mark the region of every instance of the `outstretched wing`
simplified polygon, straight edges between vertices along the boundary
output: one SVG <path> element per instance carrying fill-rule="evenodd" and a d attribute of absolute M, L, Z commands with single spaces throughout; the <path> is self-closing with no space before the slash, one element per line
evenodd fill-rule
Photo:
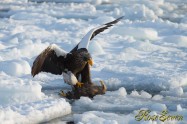
<path fill-rule="evenodd" d="M 62 72 L 64 69 L 64 58 L 66 57 L 67 53 L 67 52 L 59 48 L 57 45 L 53 44 L 49 46 L 35 59 L 35 62 L 34 60 L 32 68 L 32 72 L 31 72 L 33 77 L 37 74 L 43 71 L 44 72 L 49 72 L 55 74 L 62 74 Z"/>
<path fill-rule="evenodd" d="M 115 24 L 120 21 L 123 17 L 123 16 L 113 21 L 100 26 L 96 28 L 90 30 L 82 39 L 70 52 L 72 52 L 76 51 L 81 48 L 85 48 L 88 49 L 88 47 L 90 40 L 91 40 L 98 34 L 102 32 Z M 79 72 L 76 76 L 78 80 L 80 75 L 81 75 L 81 82 L 86 83 L 92 83 L 91 79 L 90 68 L 88 64 L 87 64 L 81 72 Z"/>
<path fill-rule="evenodd" d="M 123 17 L 123 16 L 113 21 L 100 26 L 90 30 L 82 39 L 76 46 L 75 48 L 70 51 L 72 52 L 78 50 L 76 49 L 84 48 L 88 49 L 89 44 L 90 40 L 91 40 L 98 34 L 102 32 L 115 24 L 120 21 Z"/>

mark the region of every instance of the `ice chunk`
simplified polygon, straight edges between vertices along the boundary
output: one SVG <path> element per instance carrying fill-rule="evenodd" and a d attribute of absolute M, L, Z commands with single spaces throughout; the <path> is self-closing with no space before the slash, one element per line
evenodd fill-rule
<path fill-rule="evenodd" d="M 115 20 L 115 18 L 108 16 L 104 15 L 106 16 L 101 16 L 96 18 L 96 19 L 91 20 L 90 22 L 98 25 L 99 24 L 104 24 L 111 21 Z M 107 32 L 107 30 L 105 31 L 103 32 Z M 111 29 L 107 29 L 109 30 Z"/>
<path fill-rule="evenodd" d="M 127 94 L 126 89 L 123 87 L 122 87 L 117 90 L 119 91 L 107 92 L 106 91 L 106 95 L 111 96 L 121 97 L 125 97 Z"/>
<path fill-rule="evenodd" d="M 169 82 L 170 82 L 170 88 L 176 88 L 179 87 L 177 88 L 187 85 L 187 74 L 185 73 L 180 73 L 179 75 L 172 77 L 171 78 Z M 181 53 L 180 52 L 180 54 L 181 54 Z"/>
<path fill-rule="evenodd" d="M 101 4 L 102 2 L 102 0 L 92 0 L 92 2 L 90 3 L 97 5 Z"/>
<path fill-rule="evenodd" d="M 38 40 L 34 41 L 27 39 L 23 39 L 25 40 L 20 41 L 18 45 L 17 43 L 17 46 L 11 47 L 8 49 L 7 48 L 5 53 L 5 51 L 1 52 L 0 51 L 0 56 L 1 56 L 3 60 L 21 59 L 24 57 L 27 58 L 31 58 L 36 56 L 40 54 L 49 44 L 50 43 L 41 43 L 41 40 Z M 13 44 L 11 43 L 10 43 L 11 45 Z"/>
<path fill-rule="evenodd" d="M 140 94 L 135 90 L 133 91 L 132 91 L 130 95 L 136 97 L 140 97 Z"/>
<path fill-rule="evenodd" d="M 71 107 L 69 103 L 64 100 L 66 99 L 57 99 L 55 100 L 51 99 L 47 99 L 49 100 L 45 100 L 34 102 L 23 104 L 11 106 L 3 108 L 0 109 L 0 122 L 3 123 L 11 124 L 24 123 L 39 123 L 43 122 L 48 121 L 54 118 L 61 117 L 63 116 L 71 113 Z"/>
<path fill-rule="evenodd" d="M 185 15 L 184 18 L 181 19 L 181 23 L 183 23 L 187 24 L 187 15 Z"/>
<path fill-rule="evenodd" d="M 135 90 L 133 91 L 132 91 L 130 95 L 136 97 L 147 98 L 151 98 L 152 96 L 152 95 L 144 91 L 142 91 L 139 93 Z"/>
<path fill-rule="evenodd" d="M 175 88 L 170 88 L 170 90 L 168 91 L 161 91 L 162 94 L 170 96 L 182 96 L 184 94 L 183 89 L 182 87 L 177 87 Z"/>
<path fill-rule="evenodd" d="M 140 94 L 142 98 L 151 98 L 152 96 L 152 95 L 144 91 L 141 91 Z"/>
<path fill-rule="evenodd" d="M 93 124 L 97 124 L 95 123 L 100 124 L 124 124 L 124 121 L 127 124 L 129 124 L 129 120 L 133 120 L 133 116 L 132 115 L 128 115 L 124 116 L 115 114 L 116 113 L 108 113 L 97 111 L 88 111 L 90 112 L 86 112 L 82 114 L 76 114 L 74 115 L 74 119 L 75 123 L 82 123 L 87 124 L 85 123 Z"/>
<path fill-rule="evenodd" d="M 102 47 L 97 41 L 92 41 L 94 42 L 91 42 L 88 49 L 91 54 L 98 54 L 96 55 L 100 54 L 104 54 L 105 53 Z"/>
<path fill-rule="evenodd" d="M 31 70 L 31 68 L 28 62 L 24 60 L 12 60 L 8 61 L 1 61 L 0 64 L 0 70 L 3 71 L 8 74 L 14 76 L 19 76 L 27 74 L 30 74 Z"/>
<path fill-rule="evenodd" d="M 9 18 L 11 18 L 17 20 L 28 20 L 43 19 L 45 18 L 52 19 L 51 17 L 45 14 L 36 13 L 32 12 L 34 13 L 30 12 L 29 14 L 26 12 L 18 12 L 20 13 L 16 13 Z"/>
<path fill-rule="evenodd" d="M 162 100 L 163 96 L 161 95 L 155 95 L 151 98 L 154 100 Z"/>
<path fill-rule="evenodd" d="M 151 110 L 158 111 L 159 111 L 159 112 L 167 109 L 167 108 L 165 104 L 158 103 L 154 103 L 156 104 L 151 105 L 150 109 L 151 107 Z"/>
<path fill-rule="evenodd" d="M 5 47 L 0 41 L 0 50 L 4 49 Z"/>
<path fill-rule="evenodd" d="M 106 80 L 105 81 L 106 86 L 107 84 L 107 89 L 118 89 L 118 86 L 119 88 L 122 83 L 118 78 L 110 78 Z"/>
<path fill-rule="evenodd" d="M 22 103 L 34 101 L 43 99 L 45 96 L 41 91 L 41 85 L 36 81 L 34 81 L 27 79 L 18 78 L 9 76 L 4 73 L 1 72 L 0 75 L 0 80 L 1 78 L 0 85 L 0 92 L 1 90 L 0 99 L 0 105 L 10 105 L 19 103 L 20 104 Z"/>
<path fill-rule="evenodd" d="M 177 107 L 177 111 L 182 111 L 183 110 L 180 104 L 178 104 Z"/>
<path fill-rule="evenodd" d="M 178 35 L 174 35 L 172 36 L 165 36 L 167 37 L 163 38 L 163 42 L 167 42 L 176 44 L 180 47 L 187 47 L 187 36 Z"/>
<path fill-rule="evenodd" d="M 174 93 L 173 94 L 173 95 L 178 96 L 184 95 L 183 94 L 183 88 L 181 87 L 176 88 L 169 90 Z"/>
<path fill-rule="evenodd" d="M 119 34 L 123 36 L 127 35 L 132 36 L 137 39 L 144 40 L 156 40 L 158 39 L 158 35 L 157 31 L 151 28 L 136 28 L 128 27 L 120 26 L 120 27 L 112 29 L 112 31 L 110 32 L 117 34 Z"/>

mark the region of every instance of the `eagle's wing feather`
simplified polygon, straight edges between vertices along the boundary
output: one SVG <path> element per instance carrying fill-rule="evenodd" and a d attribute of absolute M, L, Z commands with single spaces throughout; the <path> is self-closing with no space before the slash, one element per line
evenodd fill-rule
<path fill-rule="evenodd" d="M 49 72 L 55 74 L 62 74 L 62 72 L 64 68 L 64 59 L 66 56 L 67 52 L 59 48 L 57 45 L 53 44 L 49 46 L 35 59 L 34 63 L 33 61 L 32 72 L 32 76 L 34 76 L 39 73 L 43 71 L 44 72 Z"/>
<path fill-rule="evenodd" d="M 115 24 L 120 21 L 123 17 L 123 16 L 113 21 L 100 26 L 90 30 L 82 39 L 76 46 L 75 48 L 71 50 L 71 52 L 76 51 L 78 49 L 83 48 L 87 48 L 88 49 L 89 44 L 90 40 L 91 40 L 98 34 L 102 32 Z"/>

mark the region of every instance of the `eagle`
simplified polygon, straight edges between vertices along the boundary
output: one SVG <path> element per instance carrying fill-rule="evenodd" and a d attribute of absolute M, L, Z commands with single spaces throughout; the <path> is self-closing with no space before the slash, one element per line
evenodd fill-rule
<path fill-rule="evenodd" d="M 65 83 L 77 87 L 81 87 L 85 83 L 90 83 L 92 82 L 90 76 L 90 68 L 93 64 L 93 60 L 88 50 L 88 47 L 91 40 L 98 34 L 102 32 L 115 24 L 120 21 L 123 17 L 123 16 L 111 22 L 107 23 L 95 28 L 91 29 L 82 39 L 70 52 L 67 52 L 59 47 L 57 45 L 53 44 L 49 46 L 38 55 L 34 61 L 33 64 L 31 73 L 33 77 L 39 73 L 42 72 L 47 72 L 58 75 L 62 75 Z"/>

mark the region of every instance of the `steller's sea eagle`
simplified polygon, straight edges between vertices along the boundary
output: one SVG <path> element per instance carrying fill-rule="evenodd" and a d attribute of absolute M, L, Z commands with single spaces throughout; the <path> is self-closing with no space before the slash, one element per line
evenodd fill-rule
<path fill-rule="evenodd" d="M 53 44 L 49 46 L 38 56 L 37 57 L 33 63 L 32 69 L 32 73 L 31 71 L 33 77 L 37 74 L 41 72 L 49 72 L 53 74 L 56 74 L 63 75 L 64 81 L 64 82 L 69 84 L 72 85 L 80 87 L 85 83 L 91 83 L 90 72 L 90 70 L 89 65 L 93 65 L 92 57 L 91 56 L 88 51 L 89 42 L 98 34 L 102 32 L 115 24 L 120 21 L 123 17 L 121 17 L 113 21 L 100 26 L 90 30 L 82 39 L 70 52 L 66 52 L 66 51 L 58 47 L 57 45 Z M 81 81 L 78 81 L 79 77 L 81 77 Z"/>

